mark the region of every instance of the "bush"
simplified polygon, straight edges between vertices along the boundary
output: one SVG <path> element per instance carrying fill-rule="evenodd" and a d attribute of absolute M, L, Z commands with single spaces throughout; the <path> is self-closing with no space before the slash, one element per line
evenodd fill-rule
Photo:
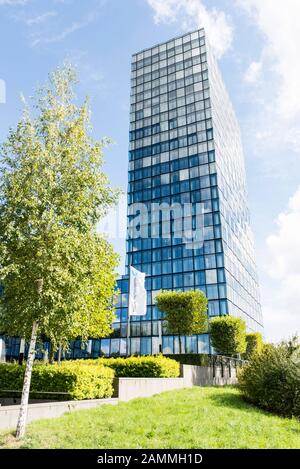
<path fill-rule="evenodd" d="M 189 335 L 200 334 L 207 331 L 208 324 L 207 307 L 208 301 L 204 293 L 200 290 L 192 290 L 190 291 L 161 291 L 156 297 L 156 306 L 164 313 L 164 317 L 167 322 L 167 328 L 169 333 L 179 335 L 179 342 L 180 354 L 181 352 L 181 335 Z"/>
<path fill-rule="evenodd" d="M 49 365 L 35 364 L 33 368 L 30 394 L 30 398 L 50 399 L 69 400 L 94 399 L 107 397 L 111 397 L 113 393 L 113 383 L 114 373 L 112 369 L 97 365 L 87 367 L 76 361 L 67 361 L 58 366 L 57 364 Z M 16 364 L 0 364 L 0 390 L 22 390 L 25 366 L 20 366 Z M 11 397 L 12 392 L 1 392 L 2 395 Z M 46 394 L 49 393 L 67 393 L 67 395 L 53 394 Z M 44 392 L 40 395 L 36 392 Z"/>
<path fill-rule="evenodd" d="M 248 364 L 239 371 L 238 376 L 239 386 L 246 400 L 251 402 L 267 410 L 272 411 L 285 416 L 296 416 L 300 417 L 300 373 L 299 350 L 293 351 L 288 343 L 283 343 L 277 346 L 268 344 L 264 346 L 261 353 L 255 353 Z"/>
<path fill-rule="evenodd" d="M 244 360 L 250 360 L 253 355 L 257 352 L 260 353 L 262 349 L 263 345 L 263 341 L 261 333 L 257 332 L 253 333 L 247 333 L 246 336 L 246 350 L 243 356 Z"/>
<path fill-rule="evenodd" d="M 237 318 L 232 316 L 222 316 L 214 318 L 210 321 L 210 335 L 211 343 L 217 353 L 222 355 L 229 356 L 235 355 L 239 353 L 244 353 L 246 349 L 246 324 L 241 318 Z"/>
<path fill-rule="evenodd" d="M 113 369 L 116 377 L 164 377 L 169 378 L 178 377 L 180 374 L 180 364 L 174 360 L 165 357 L 161 355 L 157 356 L 146 356 L 122 358 L 102 358 L 94 360 L 84 360 L 84 363 L 90 364 L 92 365 L 96 363 L 104 365 Z"/>
<path fill-rule="evenodd" d="M 164 355 L 171 359 L 175 360 L 181 364 L 191 365 L 202 366 L 209 366 L 210 364 L 210 356 L 206 354 L 193 353 L 189 354 L 176 354 Z"/>

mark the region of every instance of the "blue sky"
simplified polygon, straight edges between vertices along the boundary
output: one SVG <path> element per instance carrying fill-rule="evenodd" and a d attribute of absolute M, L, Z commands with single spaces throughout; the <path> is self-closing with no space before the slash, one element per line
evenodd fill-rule
<path fill-rule="evenodd" d="M 300 177 L 300 60 L 299 56 L 300 36 L 298 21 L 300 14 L 300 0 L 285 0 L 283 10 L 281 0 L 85 0 L 0 0 L 0 142 L 4 139 L 10 126 L 16 123 L 20 115 L 20 93 L 30 97 L 35 86 L 46 81 L 48 72 L 67 59 L 77 65 L 80 81 L 78 96 L 90 95 L 95 136 L 111 136 L 115 143 L 106 153 L 106 169 L 112 184 L 126 191 L 127 169 L 130 57 L 132 53 L 201 26 L 205 26 L 217 54 L 222 74 L 231 97 L 241 126 L 245 155 L 249 196 L 255 240 L 267 340 L 279 340 L 300 331 Z M 115 239 L 115 246 L 123 255 L 125 242 Z M 7 91 L 4 97 L 4 83 Z"/>

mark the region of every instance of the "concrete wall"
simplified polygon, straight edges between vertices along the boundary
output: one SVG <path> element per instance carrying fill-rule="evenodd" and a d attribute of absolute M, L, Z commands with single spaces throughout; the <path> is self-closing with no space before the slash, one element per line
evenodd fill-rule
<path fill-rule="evenodd" d="M 237 383 L 236 373 L 235 368 L 231 369 L 231 376 L 229 376 L 229 370 L 224 368 L 222 377 L 222 371 L 221 367 L 215 368 L 215 378 L 213 368 L 207 367 L 188 365 L 182 365 L 181 371 L 182 373 L 182 378 L 119 378 L 118 383 L 118 396 L 120 401 L 127 401 L 134 398 L 141 397 L 148 397 L 166 391 L 195 386 L 232 385 Z"/>
<path fill-rule="evenodd" d="M 59 417 L 68 412 L 96 407 L 105 404 L 117 404 L 119 399 L 98 399 L 92 400 L 70 401 L 30 404 L 28 407 L 28 412 L 27 423 L 28 422 L 45 418 L 52 418 Z M 16 427 L 20 405 L 12 405 L 0 407 L 0 429 L 8 429 Z"/>
<path fill-rule="evenodd" d="M 141 397 L 148 397 L 162 392 L 167 391 L 184 388 L 185 387 L 191 387 L 192 385 L 191 381 L 185 380 L 185 378 L 119 378 L 119 401 L 127 401 L 134 398 Z"/>
<path fill-rule="evenodd" d="M 182 374 L 187 386 L 210 386 L 217 385 L 221 386 L 226 385 L 232 385 L 237 384 L 236 368 L 232 368 L 230 374 L 228 368 L 224 368 L 222 377 L 222 371 L 221 367 L 215 367 L 215 377 L 214 375 L 214 371 L 212 367 L 197 366 L 189 365 L 182 365 Z"/>

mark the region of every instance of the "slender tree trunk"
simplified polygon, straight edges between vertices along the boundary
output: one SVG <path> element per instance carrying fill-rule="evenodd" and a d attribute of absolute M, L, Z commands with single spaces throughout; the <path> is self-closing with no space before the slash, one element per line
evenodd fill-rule
<path fill-rule="evenodd" d="M 179 337 L 179 353 L 181 356 L 182 351 L 181 336 L 182 335 L 177 336 Z"/>
<path fill-rule="evenodd" d="M 24 358 L 25 348 L 25 340 L 23 337 L 20 342 L 20 346 L 19 357 L 18 362 L 20 366 L 22 366 Z"/>
<path fill-rule="evenodd" d="M 32 331 L 26 367 L 23 385 L 21 404 L 18 419 L 16 433 L 16 439 L 22 439 L 25 433 L 28 405 L 30 386 L 31 382 L 32 370 L 35 354 L 35 349 L 37 337 L 38 323 L 34 322 L 32 327 Z"/>
<path fill-rule="evenodd" d="M 49 363 L 52 364 L 54 363 L 54 348 L 52 343 L 50 340 L 50 344 L 49 359 Z"/>
<path fill-rule="evenodd" d="M 58 366 L 61 364 L 62 348 L 61 344 L 59 344 L 58 352 L 58 356 L 57 360 Z"/>

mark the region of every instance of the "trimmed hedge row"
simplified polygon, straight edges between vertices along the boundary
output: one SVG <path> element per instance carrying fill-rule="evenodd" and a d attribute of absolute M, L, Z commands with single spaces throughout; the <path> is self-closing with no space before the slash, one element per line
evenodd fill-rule
<path fill-rule="evenodd" d="M 263 347 L 263 341 L 262 334 L 258 332 L 253 332 L 251 333 L 247 333 L 246 336 L 246 350 L 244 354 L 243 353 L 243 358 L 246 360 L 250 360 L 253 355 L 257 352 L 259 353 L 262 351 Z"/>
<path fill-rule="evenodd" d="M 204 366 L 209 366 L 210 362 L 210 357 L 206 354 L 199 354 L 193 353 L 195 354 L 176 354 L 164 355 L 167 357 L 171 359 L 175 360 L 181 364 L 189 365 Z"/>
<path fill-rule="evenodd" d="M 162 377 L 169 378 L 178 377 L 180 374 L 180 365 L 177 361 L 169 359 L 161 355 L 157 356 L 146 356 L 122 358 L 101 358 L 94 360 L 91 359 L 82 361 L 83 363 L 91 365 L 97 364 L 106 366 L 112 368 L 115 372 L 115 377 Z"/>
<path fill-rule="evenodd" d="M 293 353 L 287 344 L 275 345 L 264 345 L 262 352 L 253 355 L 248 365 L 239 370 L 238 375 L 239 386 L 245 399 L 265 409 L 288 417 L 295 416 L 300 417 L 300 353 Z"/>
<path fill-rule="evenodd" d="M 51 365 L 35 364 L 33 368 L 30 395 L 31 398 L 49 399 L 70 400 L 93 399 L 111 397 L 113 393 L 113 385 L 114 373 L 113 369 L 96 364 L 89 366 L 84 366 L 80 361 L 63 361 L 60 366 L 56 364 Z M 22 390 L 25 367 L 17 364 L 0 364 L 0 388 L 2 397 L 11 397 L 12 392 L 4 392 L 4 390 Z M 63 395 L 57 394 L 46 394 L 48 393 L 68 393 Z M 44 392 L 40 395 L 38 392 Z"/>
<path fill-rule="evenodd" d="M 101 358 L 97 359 L 64 361 L 59 365 L 55 364 L 52 365 L 37 363 L 33 367 L 30 392 L 30 398 L 57 400 L 74 400 L 104 398 L 111 397 L 113 393 L 113 383 L 114 377 L 160 377 L 171 378 L 180 376 L 180 364 L 176 361 L 163 356 L 144 356 L 140 357 L 116 358 Z M 11 391 L 22 391 L 25 369 L 25 365 L 21 366 L 17 364 L 0 364 L 0 393 L 1 397 L 21 396 Z"/>
<path fill-rule="evenodd" d="M 244 353 L 246 350 L 246 325 L 245 321 L 238 317 L 230 316 L 226 315 L 226 316 L 215 317 L 211 319 L 209 328 L 211 345 L 212 345 L 216 353 L 220 355 L 233 356 L 239 353 Z"/>

